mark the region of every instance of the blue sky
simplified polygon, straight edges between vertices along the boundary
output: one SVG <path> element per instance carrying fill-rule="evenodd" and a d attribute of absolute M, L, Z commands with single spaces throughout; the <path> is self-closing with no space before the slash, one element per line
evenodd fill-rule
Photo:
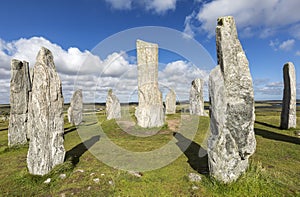
<path fill-rule="evenodd" d="M 125 51 L 115 50 L 103 57 L 93 57 L 89 60 L 97 66 L 93 67 L 84 67 L 86 59 L 93 53 L 93 49 L 102 41 L 118 32 L 137 27 L 150 26 L 168 27 L 187 34 L 203 45 L 216 63 L 216 52 L 214 32 L 218 16 L 233 15 L 236 21 L 239 37 L 250 63 L 250 68 L 253 79 L 256 100 L 275 99 L 281 99 L 283 87 L 282 70 L 283 64 L 289 61 L 293 62 L 296 68 L 298 99 L 300 99 L 300 16 L 300 0 L 266 0 L 262 2 L 257 0 L 250 1 L 246 0 L 215 0 L 211 1 L 199 0 L 83 0 L 63 1 L 53 0 L 49 1 L 27 0 L 3 0 L 0 4 L 0 85 L 0 103 L 9 103 L 10 59 L 15 58 L 29 61 L 32 67 L 35 62 L 35 57 L 40 46 L 46 46 L 53 52 L 57 68 L 63 83 L 65 101 L 68 102 L 73 91 L 78 87 L 84 89 L 85 101 L 104 101 L 108 88 L 115 88 L 122 101 L 133 101 L 136 83 L 136 60 L 134 51 Z M 164 95 L 169 87 L 178 91 L 178 98 L 184 101 L 188 96 L 190 82 L 200 71 L 192 63 L 178 55 L 162 51 L 160 53 L 160 78 L 164 80 L 161 85 Z M 79 67 L 83 73 L 77 74 Z M 184 84 L 176 86 L 175 82 Z M 104 73 L 99 80 L 101 73 Z"/>

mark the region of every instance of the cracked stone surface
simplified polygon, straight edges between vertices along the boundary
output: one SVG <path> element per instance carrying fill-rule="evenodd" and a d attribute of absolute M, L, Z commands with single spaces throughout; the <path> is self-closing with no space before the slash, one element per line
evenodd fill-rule
<path fill-rule="evenodd" d="M 56 71 L 52 53 L 46 48 L 42 47 L 37 56 L 33 72 L 33 79 L 31 99 L 31 118 L 29 121 L 31 122 L 29 150 L 27 156 L 27 166 L 30 174 L 39 175 L 45 175 L 57 165 L 64 162 L 65 153 L 63 136 L 64 130 L 64 124 L 63 109 L 64 99 L 62 93 L 61 81 Z"/>
<path fill-rule="evenodd" d="M 11 62 L 11 70 L 10 93 L 10 107 L 11 105 L 10 114 L 10 118 L 8 132 L 8 143 L 9 147 L 25 144 L 27 143 L 27 133 L 28 113 L 28 109 L 29 97 L 31 89 L 31 84 L 29 72 L 29 63 L 25 61 L 21 61 L 14 59 Z"/>
<path fill-rule="evenodd" d="M 70 106 L 68 109 L 68 120 L 72 125 L 76 125 L 76 126 L 81 124 L 82 120 L 83 102 L 82 90 L 80 89 L 79 89 L 75 91 L 71 99 Z"/>
<path fill-rule="evenodd" d="M 119 100 L 116 95 L 114 95 L 112 90 L 110 89 L 108 92 L 107 98 L 106 101 L 106 110 L 107 120 L 116 119 L 120 119 L 121 117 L 121 108 Z"/>
<path fill-rule="evenodd" d="M 207 116 L 207 115 L 204 109 L 204 105 L 203 90 L 204 81 L 202 79 L 198 78 L 194 80 L 193 80 L 191 84 L 190 95 L 189 101 L 190 103 L 190 114 L 193 115 L 203 116 Z"/>
<path fill-rule="evenodd" d="M 284 65 L 283 70 L 284 85 L 283 96 L 282 106 L 281 119 L 281 123 L 280 127 L 283 129 L 296 128 L 296 118 L 297 120 L 296 111 L 296 73 L 294 65 L 292 62 L 289 62 Z"/>
<path fill-rule="evenodd" d="M 144 128 L 148 128 L 157 127 L 163 126 L 165 122 L 165 118 L 163 106 L 162 95 L 158 87 L 158 45 L 139 40 L 138 39 L 136 43 L 137 49 L 138 71 L 138 99 L 139 103 L 137 109 L 136 107 L 135 115 L 137 119 L 138 125 Z"/>
<path fill-rule="evenodd" d="M 252 78 L 249 70 L 248 61 L 239 41 L 235 24 L 233 17 L 229 16 L 219 18 L 216 30 L 216 40 L 218 60 L 218 66 L 211 72 L 209 82 L 210 104 L 211 102 L 210 117 L 210 126 L 211 134 L 208 140 L 208 158 L 210 174 L 217 179 L 226 183 L 234 181 L 245 172 L 248 166 L 248 158 L 255 152 L 256 144 L 254 129 L 255 114 L 254 113 L 254 95 L 253 91 Z"/>

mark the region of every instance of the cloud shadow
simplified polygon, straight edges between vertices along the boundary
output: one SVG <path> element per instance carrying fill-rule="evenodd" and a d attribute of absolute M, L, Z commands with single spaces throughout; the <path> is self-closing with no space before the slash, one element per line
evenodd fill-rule
<path fill-rule="evenodd" d="M 186 156 L 188 159 L 188 161 L 187 161 L 191 167 L 199 173 L 202 174 L 207 174 L 209 173 L 208 162 L 208 158 L 207 151 L 204 149 L 198 144 L 188 139 L 181 134 L 176 132 L 174 132 L 173 135 L 177 140 L 176 144 Z"/>
<path fill-rule="evenodd" d="M 91 137 L 89 140 L 87 140 L 77 145 L 70 150 L 66 152 L 65 161 L 67 160 L 71 160 L 72 163 L 75 167 L 78 164 L 79 160 L 79 158 L 95 144 L 95 143 L 99 141 L 100 137 L 100 135 L 99 135 Z"/>

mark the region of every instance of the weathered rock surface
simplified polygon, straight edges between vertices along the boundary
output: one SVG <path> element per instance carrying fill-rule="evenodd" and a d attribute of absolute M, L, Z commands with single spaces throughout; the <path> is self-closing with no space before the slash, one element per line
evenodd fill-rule
<path fill-rule="evenodd" d="M 68 119 L 69 123 L 73 124 L 74 125 L 80 125 L 82 121 L 83 102 L 82 90 L 80 88 L 73 93 L 72 99 L 71 97 L 70 107 L 68 109 Z"/>
<path fill-rule="evenodd" d="M 193 81 L 192 81 L 191 85 L 189 103 L 190 101 L 190 114 L 193 115 L 203 116 L 207 116 L 206 112 L 204 111 L 204 107 L 203 90 L 203 86 L 204 82 L 203 80 L 198 78 Z"/>
<path fill-rule="evenodd" d="M 28 113 L 29 93 L 31 90 L 31 84 L 29 72 L 29 63 L 24 61 L 23 62 L 15 59 L 11 60 L 11 70 L 10 93 L 10 107 L 11 105 L 10 114 L 10 118 L 8 132 L 8 145 L 11 147 L 17 145 L 27 144 L 27 133 Z"/>
<path fill-rule="evenodd" d="M 245 172 L 248 166 L 248 158 L 255 152 L 256 146 L 256 142 L 254 132 L 254 123 L 255 119 L 254 108 L 254 96 L 251 76 L 248 65 L 248 61 L 239 41 L 235 24 L 233 17 L 222 17 L 218 19 L 218 25 L 216 29 L 216 38 L 218 61 L 219 65 L 211 72 L 209 81 L 211 109 L 210 110 L 210 124 L 211 134 L 208 141 L 208 157 L 210 174 L 217 179 L 226 183 L 234 181 Z"/>
<path fill-rule="evenodd" d="M 168 94 L 167 93 L 165 102 L 166 108 L 166 114 L 175 114 L 176 112 L 176 93 L 172 90 L 170 90 Z"/>
<path fill-rule="evenodd" d="M 33 75 L 32 96 L 31 111 L 32 115 L 31 120 L 30 139 L 29 148 L 27 156 L 27 166 L 30 173 L 36 175 L 45 175 L 56 165 L 63 163 L 65 155 L 64 142 L 63 136 L 64 130 L 63 107 L 64 101 L 62 91 L 61 81 L 56 71 L 52 53 L 46 48 L 42 47 L 37 56 L 36 61 L 37 61 L 34 67 Z"/>
<path fill-rule="evenodd" d="M 296 118 L 297 120 L 296 113 L 296 74 L 294 64 L 290 62 L 289 62 L 284 65 L 283 71 L 284 85 L 284 86 L 281 117 L 281 123 L 280 127 L 283 129 L 296 128 Z"/>
<path fill-rule="evenodd" d="M 112 90 L 110 89 L 108 92 L 107 98 L 106 101 L 106 108 L 107 120 L 116 119 L 122 118 L 121 117 L 121 108 L 119 100 L 116 95 L 114 95 Z"/>
<path fill-rule="evenodd" d="M 137 39 L 137 48 L 138 70 L 138 99 L 139 103 L 135 113 L 137 119 L 138 125 L 144 128 L 159 127 L 164 125 L 165 119 L 163 107 L 162 94 L 158 87 L 158 44 L 148 43 Z"/>

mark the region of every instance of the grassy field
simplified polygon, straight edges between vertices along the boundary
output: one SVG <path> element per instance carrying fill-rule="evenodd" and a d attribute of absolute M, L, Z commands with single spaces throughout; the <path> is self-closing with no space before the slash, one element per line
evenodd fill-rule
<path fill-rule="evenodd" d="M 208 135 L 209 117 L 200 117 L 197 132 L 194 138 L 190 138 L 189 133 L 193 126 L 188 127 L 188 114 L 179 113 L 167 116 L 167 124 L 160 129 L 147 131 L 134 125 L 119 125 L 113 120 L 107 121 L 104 114 L 100 112 L 95 115 L 88 113 L 84 116 L 84 123 L 77 129 L 66 122 L 65 127 L 65 135 L 66 161 L 51 171 L 48 175 L 42 176 L 29 175 L 26 166 L 26 158 L 28 145 L 9 149 L 7 145 L 7 132 L 8 122 L 4 120 L 0 121 L 0 196 L 7 196 L 300 196 L 300 139 L 294 135 L 294 130 L 282 130 L 278 128 L 280 119 L 280 108 L 267 104 L 258 103 L 256 111 L 255 131 L 257 142 L 257 150 L 250 160 L 250 166 L 247 173 L 240 178 L 237 182 L 225 185 L 207 176 L 207 159 L 198 157 L 199 149 L 204 150 L 206 146 L 205 142 Z M 191 142 L 190 146 L 176 160 L 161 168 L 141 173 L 142 177 L 136 177 L 125 171 L 111 167 L 95 157 L 94 151 L 104 143 L 105 137 L 110 139 L 113 143 L 126 150 L 136 152 L 152 151 L 161 148 L 171 141 L 175 142 L 177 151 L 182 151 L 181 142 Z M 202 178 L 200 182 L 190 182 L 188 176 L 192 172 L 199 173 Z M 123 121 L 133 118 L 134 107 L 128 107 L 129 114 Z M 145 132 L 150 132 L 150 136 L 137 137 L 128 133 L 140 134 Z M 300 129 L 300 108 L 298 108 L 298 129 Z M 106 154 L 115 155 L 113 150 L 107 149 Z M 52 181 L 48 184 L 43 182 L 50 177 Z M 65 174 L 66 178 L 60 178 L 61 174 Z M 99 128 L 103 129 L 103 133 L 99 133 Z M 179 132 L 180 133 L 174 136 L 174 132 Z"/>

